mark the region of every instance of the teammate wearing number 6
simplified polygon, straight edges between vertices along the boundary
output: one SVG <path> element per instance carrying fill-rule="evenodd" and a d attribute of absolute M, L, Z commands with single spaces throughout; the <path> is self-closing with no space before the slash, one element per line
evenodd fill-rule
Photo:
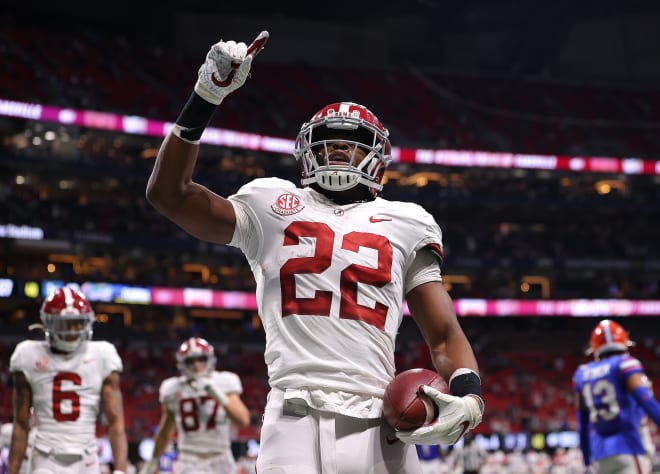
<path fill-rule="evenodd" d="M 353 102 L 339 102 L 323 107 L 304 123 L 295 141 L 294 155 L 302 169 L 301 187 L 279 178 L 257 178 L 226 199 L 192 180 L 201 136 L 219 104 L 246 81 L 253 61 L 269 37 L 265 30 L 249 45 L 226 40 L 213 45 L 200 69 L 194 91 L 161 147 L 147 187 L 147 199 L 160 212 L 196 238 L 241 248 L 256 278 L 259 313 L 266 333 L 265 357 L 271 389 L 265 409 L 257 467 L 258 473 L 417 473 L 420 469 L 414 444 L 453 444 L 481 421 L 483 409 L 477 363 L 469 343 L 456 318 L 452 302 L 441 281 L 443 251 L 441 230 L 432 216 L 417 204 L 391 201 L 380 197 L 385 169 L 393 158 L 388 131 L 369 109 Z M 394 352 L 396 335 L 402 320 L 405 299 L 428 345 L 437 371 L 450 383 L 450 394 L 440 394 L 425 386 L 423 390 L 441 407 L 435 423 L 410 432 L 394 432 L 382 418 L 382 398 L 386 387 L 395 375 Z"/>
<path fill-rule="evenodd" d="M 13 400 L 14 417 L 7 474 L 18 474 L 26 454 L 31 413 L 33 407 L 36 431 L 28 461 L 28 473 L 35 474 L 69 473 L 74 474 L 100 472 L 96 434 L 96 422 L 101 411 L 107 421 L 107 433 L 113 453 L 114 474 L 125 474 L 127 466 L 127 441 L 124 426 L 123 405 L 119 379 L 123 364 L 113 344 L 105 341 L 91 341 L 95 313 L 83 293 L 65 286 L 50 295 L 43 302 L 40 314 L 47 341 L 26 340 L 17 345 L 9 361 L 14 383 Z"/>
<path fill-rule="evenodd" d="M 649 434 L 647 415 L 660 427 L 660 405 L 653 395 L 651 383 L 645 374 L 640 361 L 629 354 L 628 350 L 633 344 L 624 328 L 617 322 L 605 319 L 599 322 L 592 332 L 587 353 L 593 355 L 595 361 L 579 366 L 573 378 L 578 414 L 580 440 L 585 466 L 596 467 L 599 474 L 650 474 L 652 469 L 652 457 L 656 451 Z"/>

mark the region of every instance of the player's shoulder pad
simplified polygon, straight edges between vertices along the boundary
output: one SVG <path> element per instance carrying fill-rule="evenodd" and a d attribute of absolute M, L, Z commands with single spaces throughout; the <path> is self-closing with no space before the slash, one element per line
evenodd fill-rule
<path fill-rule="evenodd" d="M 14 359 L 18 357 L 34 356 L 39 350 L 43 349 L 47 349 L 47 342 L 43 340 L 23 340 L 16 345 L 12 354 L 11 358 Z"/>
<path fill-rule="evenodd" d="M 644 371 L 641 362 L 636 358 L 628 354 L 624 354 L 620 356 L 619 363 L 619 369 L 623 372 L 627 372 Z"/>
<path fill-rule="evenodd" d="M 239 379 L 240 380 L 239 376 L 235 373 L 234 372 L 222 370 L 223 371 L 214 370 L 212 374 L 213 377 L 216 378 L 235 379 Z"/>
<path fill-rule="evenodd" d="M 16 346 L 10 357 L 9 364 L 9 368 L 10 372 L 24 372 L 26 376 L 33 368 L 38 359 L 45 358 L 50 358 L 53 354 L 50 352 L 49 345 L 45 340 L 33 340 L 29 339 L 19 342 Z"/>
<path fill-rule="evenodd" d="M 100 350 L 116 350 L 115 346 L 111 342 L 103 340 L 90 340 L 85 342 L 91 347 L 94 347 Z"/>
<path fill-rule="evenodd" d="M 275 189 L 284 189 L 288 190 L 293 189 L 297 189 L 296 185 L 292 182 L 284 179 L 273 177 L 268 177 L 264 178 L 257 178 L 244 185 L 240 188 L 239 192 L 266 189 L 270 190 Z"/>
<path fill-rule="evenodd" d="M 28 352 L 34 350 L 36 347 L 45 343 L 45 341 L 37 340 L 23 340 L 16 345 L 14 349 L 14 353 Z"/>
<path fill-rule="evenodd" d="M 374 202 L 379 204 L 384 207 L 392 209 L 396 209 L 405 210 L 412 213 L 416 214 L 425 215 L 430 215 L 430 213 L 422 206 L 416 202 L 408 201 L 389 200 L 381 197 L 377 197 Z"/>
<path fill-rule="evenodd" d="M 416 221 L 427 226 L 436 226 L 438 225 L 433 215 L 420 205 L 414 202 L 402 201 L 389 201 L 378 197 L 375 201 L 378 205 L 382 207 L 383 211 L 389 214 L 395 214 L 400 218 L 404 218 Z"/>
<path fill-rule="evenodd" d="M 572 379 L 576 382 L 578 378 L 581 373 L 588 365 L 589 364 L 584 363 L 579 365 L 578 366 L 574 371 Z"/>
<path fill-rule="evenodd" d="M 174 376 L 165 379 L 161 382 L 159 390 L 160 394 L 168 394 L 176 390 L 180 384 L 184 379 L 180 376 Z"/>
<path fill-rule="evenodd" d="M 96 355 L 104 356 L 105 355 L 111 355 L 118 354 L 116 347 L 111 343 L 107 341 L 101 340 L 94 340 L 90 341 L 86 341 L 87 348 Z"/>
<path fill-rule="evenodd" d="M 214 380 L 219 383 L 225 386 L 232 391 L 238 392 L 242 392 L 242 383 L 239 376 L 236 373 L 228 371 L 214 371 L 212 375 Z"/>

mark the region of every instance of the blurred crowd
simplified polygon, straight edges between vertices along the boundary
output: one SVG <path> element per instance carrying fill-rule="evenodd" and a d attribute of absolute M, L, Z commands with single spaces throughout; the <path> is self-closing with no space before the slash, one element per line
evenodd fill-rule
<path fill-rule="evenodd" d="M 654 299 L 657 295 L 660 276 L 660 253 L 655 243 L 660 237 L 660 190 L 652 177 L 563 173 L 531 170 L 513 172 L 506 170 L 396 165 L 386 174 L 385 194 L 389 199 L 415 200 L 431 212 L 442 227 L 446 260 L 443 268 L 454 297 L 508 298 L 613 298 Z M 252 291 L 255 283 L 241 253 L 230 248 L 199 243 L 154 211 L 143 196 L 152 156 L 142 157 L 156 147 L 156 140 L 115 137 L 88 131 L 78 138 L 76 154 L 69 158 L 41 144 L 21 146 L 19 138 L 27 133 L 44 135 L 49 127 L 38 124 L 7 139 L 1 158 L 0 194 L 5 204 L 1 223 L 44 229 L 46 240 L 66 243 L 62 252 L 81 263 L 75 267 L 60 264 L 49 275 L 47 255 L 28 258 L 23 254 L 12 252 L 14 242 L 0 239 L 0 250 L 6 255 L 4 272 L 10 265 L 15 277 L 70 279 L 175 286 L 210 286 L 232 290 Z M 223 196 L 230 193 L 242 184 L 258 176 L 279 176 L 297 182 L 300 174 L 294 158 L 203 146 L 199 175 L 202 182 Z M 182 270 L 187 263 L 207 267 L 209 278 Z M 523 279 L 531 276 L 540 284 L 522 288 Z"/>
<path fill-rule="evenodd" d="M 456 76 L 421 70 L 363 70 L 307 64 L 272 64 L 267 58 L 251 73 L 254 86 L 223 104 L 223 113 L 215 116 L 214 125 L 231 129 L 292 138 L 311 111 L 336 100 L 349 98 L 370 106 L 390 129 L 397 146 L 503 151 L 529 153 L 560 153 L 572 155 L 657 157 L 660 143 L 654 126 L 660 110 L 660 92 L 656 89 L 532 82 L 519 77 L 478 77 Z M 31 15 L 28 24 L 22 18 L 7 16 L 0 26 L 0 43 L 7 71 L 0 80 L 4 98 L 72 107 L 119 112 L 173 121 L 179 111 L 175 108 L 186 98 L 195 77 L 179 71 L 197 71 L 198 55 L 185 55 L 177 44 L 176 31 L 155 35 L 138 28 L 120 32 L 102 28 L 79 30 L 55 21 L 39 24 Z"/>

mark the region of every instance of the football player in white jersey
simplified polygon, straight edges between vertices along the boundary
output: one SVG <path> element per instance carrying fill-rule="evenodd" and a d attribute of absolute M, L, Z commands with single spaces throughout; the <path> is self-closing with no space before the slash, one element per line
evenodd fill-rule
<path fill-rule="evenodd" d="M 177 458 L 174 462 L 173 471 L 177 474 L 235 474 L 237 467 L 231 448 L 230 421 L 240 427 L 248 426 L 250 422 L 250 412 L 241 399 L 242 385 L 238 375 L 232 372 L 215 370 L 216 360 L 213 347 L 204 338 L 192 337 L 182 343 L 176 354 L 177 366 L 182 375 L 164 380 L 160 386 L 159 397 L 162 408 L 162 414 L 158 429 L 154 437 L 154 452 L 151 460 L 144 465 L 141 474 L 153 474 L 156 470 L 158 459 L 165 450 L 171 439 L 175 428 L 177 433 Z"/>
<path fill-rule="evenodd" d="M 265 359 L 271 388 L 264 415 L 257 466 L 258 473 L 412 473 L 420 470 L 414 444 L 452 444 L 481 422 L 484 407 L 476 358 L 454 312 L 453 302 L 441 283 L 442 239 L 440 228 L 430 214 L 417 204 L 389 201 L 380 197 L 385 169 L 392 158 L 388 131 L 366 107 L 346 101 L 325 106 L 303 125 L 295 142 L 294 155 L 302 165 L 302 187 L 278 178 L 257 178 L 226 199 L 192 180 L 202 132 L 225 97 L 245 83 L 253 60 L 269 38 L 265 30 L 248 46 L 243 42 L 221 41 L 212 46 L 200 68 L 194 90 L 161 147 L 147 186 L 147 199 L 160 212 L 198 239 L 239 247 L 246 256 L 256 278 L 259 313 L 266 335 Z M 382 418 L 382 396 L 396 369 L 394 362 L 395 338 L 403 316 L 404 298 L 429 347 L 435 368 L 449 382 L 450 395 L 425 386 L 419 388 L 439 406 L 438 421 L 410 432 L 393 432 Z"/>
<path fill-rule="evenodd" d="M 10 359 L 10 369 L 13 378 L 14 422 L 9 457 L 8 474 L 18 474 L 27 449 L 30 424 L 30 409 L 34 409 L 36 433 L 29 461 L 29 473 L 34 474 L 70 473 L 80 474 L 100 471 L 96 433 L 96 423 L 101 407 L 108 424 L 108 435 L 113 451 L 115 474 L 124 474 L 127 463 L 127 441 L 124 426 L 123 407 L 119 376 L 122 369 L 122 362 L 114 346 L 106 341 L 91 341 L 95 314 L 85 296 L 80 292 L 68 287 L 63 287 L 47 297 L 42 305 L 40 314 L 46 337 L 46 341 L 26 340 L 17 345 Z"/>
<path fill-rule="evenodd" d="M 10 422 L 0 425 L 0 465 L 2 468 L 0 472 L 6 473 L 9 449 L 11 442 L 13 427 L 13 423 Z M 28 461 L 34 443 L 34 439 L 36 435 L 36 431 L 31 422 L 30 426 L 31 426 L 28 437 L 28 442 L 25 455 L 24 460 L 19 471 L 20 474 L 26 474 L 28 467 Z"/>

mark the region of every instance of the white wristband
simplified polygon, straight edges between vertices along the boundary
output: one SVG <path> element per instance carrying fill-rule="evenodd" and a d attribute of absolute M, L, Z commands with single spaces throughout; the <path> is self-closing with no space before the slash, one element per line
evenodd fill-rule
<path fill-rule="evenodd" d="M 194 90 L 200 97 L 208 102 L 217 106 L 221 103 L 225 96 L 220 97 L 212 93 L 201 84 L 199 79 L 194 86 Z"/>
<path fill-rule="evenodd" d="M 112 474 L 125 474 L 125 472 L 121 470 L 113 470 Z"/>
<path fill-rule="evenodd" d="M 200 144 L 200 140 L 192 140 L 182 137 L 181 132 L 186 130 L 186 128 L 181 126 L 177 124 L 174 124 L 169 132 L 176 136 L 180 139 L 188 143 L 198 145 Z"/>

